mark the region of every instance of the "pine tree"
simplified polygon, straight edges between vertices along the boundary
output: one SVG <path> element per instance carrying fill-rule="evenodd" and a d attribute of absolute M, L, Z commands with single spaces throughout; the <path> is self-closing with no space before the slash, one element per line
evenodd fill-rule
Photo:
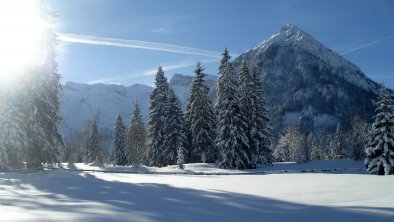
<path fill-rule="evenodd" d="M 239 78 L 234 69 L 233 65 L 228 62 L 229 57 L 226 49 L 218 71 L 221 75 L 219 78 L 217 88 L 217 100 L 216 104 L 217 120 L 217 130 L 216 145 L 220 153 L 220 158 L 219 165 L 221 168 L 236 169 L 241 169 L 250 168 L 250 148 L 247 133 L 245 130 L 247 123 L 242 115 L 239 91 Z"/>
<path fill-rule="evenodd" d="M 258 161 L 259 155 L 259 151 L 257 145 L 258 144 L 263 141 L 258 141 L 257 135 L 257 125 L 256 116 L 258 111 L 256 105 L 257 100 L 255 91 L 256 87 L 254 80 L 245 61 L 242 61 L 240 69 L 240 94 L 241 110 L 241 114 L 245 119 L 246 123 L 244 131 L 247 132 L 250 150 L 248 151 L 249 157 L 250 162 L 248 164 L 250 167 L 255 168 Z"/>
<path fill-rule="evenodd" d="M 159 67 L 155 80 L 155 88 L 150 95 L 149 117 L 148 120 L 148 154 L 149 164 L 153 166 L 165 166 L 163 154 L 165 150 L 164 139 L 165 141 L 164 127 L 166 123 L 164 117 L 166 110 L 166 105 L 168 97 L 168 92 L 169 86 L 167 80 L 161 67 Z"/>
<path fill-rule="evenodd" d="M 305 148 L 303 135 L 299 131 L 295 126 L 289 125 L 291 126 L 286 127 L 280 138 L 278 143 L 276 147 L 275 154 L 277 160 L 282 161 L 293 161 L 299 163 L 304 163 L 308 161 L 308 152 Z"/>
<path fill-rule="evenodd" d="M 340 123 L 337 123 L 335 137 L 335 144 L 332 150 L 332 158 L 335 159 L 342 159 L 345 157 L 344 150 L 344 141 L 342 128 Z"/>
<path fill-rule="evenodd" d="M 308 147 L 309 152 L 310 150 L 310 160 L 319 160 L 323 159 L 321 151 L 317 143 L 315 135 L 311 132 L 307 135 L 306 143 Z"/>
<path fill-rule="evenodd" d="M 51 36 L 48 46 L 48 51 L 46 60 L 43 66 L 31 69 L 28 79 L 25 83 L 28 94 L 27 105 L 28 114 L 26 115 L 27 135 L 29 146 L 27 153 L 27 162 L 30 167 L 40 167 L 42 162 L 50 164 L 59 162 L 58 157 L 59 151 L 59 147 L 63 146 L 63 140 L 59 132 L 58 126 L 61 120 L 60 113 L 60 103 L 59 94 L 61 89 L 60 80 L 60 76 L 57 72 L 57 65 L 55 61 L 54 44 L 55 46 L 55 37 Z"/>
<path fill-rule="evenodd" d="M 0 168 L 6 169 L 7 168 L 21 168 L 22 164 L 24 160 L 24 154 L 27 148 L 27 143 L 26 139 L 27 137 L 26 132 L 24 128 L 25 124 L 21 101 L 18 97 L 20 95 L 15 92 L 9 94 L 4 92 L 1 96 L 0 101 Z"/>
<path fill-rule="evenodd" d="M 163 158 L 162 166 L 163 166 L 176 164 L 177 160 L 178 152 L 179 149 L 184 149 L 184 145 L 185 139 L 183 132 L 183 116 L 181 108 L 181 103 L 175 94 L 175 93 L 170 86 L 168 89 L 168 95 L 166 103 L 166 109 L 164 115 L 165 121 L 163 132 L 165 136 L 164 143 L 164 149 L 162 154 Z"/>
<path fill-rule="evenodd" d="M 127 135 L 126 148 L 128 156 L 129 164 L 132 164 L 134 166 L 139 166 L 143 163 L 146 152 L 146 130 L 138 103 L 135 103 L 134 109 Z"/>
<path fill-rule="evenodd" d="M 205 78 L 207 74 L 203 73 L 204 69 L 198 62 L 195 69 L 195 74 L 190 91 L 190 96 L 188 101 L 187 110 L 185 117 L 185 124 L 188 128 L 185 130 L 187 134 L 186 138 L 190 141 L 187 141 L 189 152 L 189 162 L 214 162 L 216 159 L 216 152 L 214 144 L 215 136 L 215 118 L 212 104 L 208 96 L 209 88 L 205 83 Z"/>
<path fill-rule="evenodd" d="M 259 155 L 257 161 L 257 163 L 272 165 L 273 159 L 273 152 L 271 148 L 272 144 L 272 139 L 273 135 L 271 126 L 270 125 L 270 117 L 267 101 L 265 97 L 264 89 L 264 85 L 263 83 L 261 74 L 257 73 L 256 67 L 252 68 L 253 74 L 253 78 L 255 83 L 256 89 L 256 112 L 257 110 L 256 117 L 256 141 L 259 141 L 256 146 L 257 146 Z"/>
<path fill-rule="evenodd" d="M 92 129 L 89 141 L 88 148 L 88 161 L 91 162 L 102 164 L 103 162 L 102 150 L 99 136 L 97 123 L 95 119 L 94 118 L 92 125 Z"/>
<path fill-rule="evenodd" d="M 269 114 L 264 94 L 263 84 L 261 76 L 257 72 L 254 67 L 251 72 L 246 63 L 242 61 L 240 73 L 240 82 L 241 84 L 240 89 L 242 108 L 243 116 L 245 116 L 248 124 L 247 128 L 249 143 L 251 150 L 251 155 L 250 157 L 251 161 L 250 166 L 255 167 L 257 163 L 271 164 L 273 160 L 272 150 L 270 149 L 271 145 L 272 130 L 269 125 Z"/>
<path fill-rule="evenodd" d="M 364 147 L 366 143 L 366 138 L 368 130 L 368 124 L 357 116 L 354 116 L 351 121 L 351 128 L 348 136 L 349 140 L 350 152 L 350 157 L 354 160 L 360 160 L 364 158 L 365 158 L 365 154 Z"/>
<path fill-rule="evenodd" d="M 228 51 L 227 48 L 225 48 L 223 53 L 221 54 L 222 56 L 218 70 L 220 72 L 218 73 L 222 75 L 225 73 L 225 69 L 226 70 L 229 63 L 229 61 L 231 58 L 231 56 L 230 56 Z"/>
<path fill-rule="evenodd" d="M 365 165 L 369 174 L 384 175 L 394 174 L 394 111 L 393 100 L 390 94 L 382 84 L 379 94 L 378 102 L 376 103 L 377 107 L 375 111 L 374 123 L 372 124 L 372 128 L 368 135 L 368 142 L 366 146 L 366 154 Z"/>
<path fill-rule="evenodd" d="M 114 155 L 113 153 L 114 161 L 115 165 L 118 165 L 123 166 L 127 164 L 128 160 L 127 161 L 126 150 L 126 128 L 124 124 L 122 116 L 119 113 L 114 129 L 114 136 L 113 149 Z"/>
<path fill-rule="evenodd" d="M 11 95 L 12 101 L 5 105 L 6 113 L 0 114 L 3 118 L 3 114 L 8 115 L 7 120 L 1 122 L 10 127 L 8 132 L 0 136 L 3 149 L 7 148 L 8 159 L 14 162 L 10 164 L 18 167 L 22 161 L 26 161 L 29 167 L 42 167 L 42 163 L 47 164 L 59 163 L 59 149 L 63 144 L 63 140 L 59 132 L 58 126 L 61 120 L 59 95 L 61 89 L 60 80 L 60 76 L 57 71 L 57 65 L 55 61 L 55 50 L 56 38 L 48 28 L 40 41 L 44 50 L 39 59 L 43 62 L 40 64 L 34 64 L 17 74 L 21 77 L 13 90 L 18 93 Z"/>

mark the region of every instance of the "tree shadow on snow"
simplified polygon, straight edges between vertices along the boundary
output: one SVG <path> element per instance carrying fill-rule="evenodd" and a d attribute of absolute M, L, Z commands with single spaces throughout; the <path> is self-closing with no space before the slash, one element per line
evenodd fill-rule
<path fill-rule="evenodd" d="M 136 184 L 102 180 L 91 174 L 81 174 L 74 172 L 59 171 L 55 173 L 43 172 L 28 174 L 8 173 L 0 174 L 0 187 L 8 186 L 12 187 L 6 191 L 12 194 L 6 198 L 0 198 L 0 206 L 15 206 L 27 211 L 32 211 L 44 209 L 52 212 L 69 213 L 86 221 L 217 221 L 301 221 L 393 221 L 394 209 L 390 208 L 346 207 L 347 208 L 316 206 L 294 203 L 273 199 L 228 192 L 211 192 L 191 189 L 177 188 L 162 184 L 148 183 L 140 183 Z M 38 195 L 34 193 L 34 188 L 42 192 Z M 69 221 L 73 218 L 64 218 Z M 31 191 L 31 195 L 25 195 Z"/>

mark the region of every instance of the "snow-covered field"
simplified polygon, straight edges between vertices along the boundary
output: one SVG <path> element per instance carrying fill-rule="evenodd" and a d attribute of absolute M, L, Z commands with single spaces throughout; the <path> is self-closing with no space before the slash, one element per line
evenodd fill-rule
<path fill-rule="evenodd" d="M 77 168 L 85 168 L 117 171 L 118 173 L 66 171 L 62 169 L 33 173 L 0 173 L 0 221 L 282 221 L 369 221 L 373 222 L 386 221 L 394 221 L 394 176 L 373 176 L 356 169 L 363 166 L 361 162 L 349 161 L 318 161 L 305 164 L 277 164 L 273 167 L 256 169 L 260 174 L 238 174 L 245 171 L 228 171 L 217 169 L 212 165 L 196 164 L 186 165 L 186 169 L 189 173 L 198 172 L 223 173 L 238 172 L 232 175 L 200 175 L 170 174 L 180 170 L 173 167 L 157 169 L 155 174 L 142 174 L 141 168 L 133 169 L 141 172 L 133 175 L 130 167 L 99 167 L 77 164 Z M 305 170 L 314 170 L 318 173 L 301 173 Z M 334 166 L 338 170 L 326 171 Z M 151 172 L 154 168 L 144 168 Z M 326 169 L 321 173 L 319 169 Z M 268 174 L 261 174 L 262 170 Z"/>

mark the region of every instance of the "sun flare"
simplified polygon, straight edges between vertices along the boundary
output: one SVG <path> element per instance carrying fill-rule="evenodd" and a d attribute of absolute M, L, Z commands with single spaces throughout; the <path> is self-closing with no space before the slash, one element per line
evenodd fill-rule
<path fill-rule="evenodd" d="M 4 0 L 0 2 L 0 81 L 4 81 L 8 79 L 12 79 L 17 76 L 30 67 L 41 63 L 45 54 L 45 39 L 48 28 L 48 24 L 40 7 L 40 1 L 32 0 L 27 1 L 23 0 Z"/>

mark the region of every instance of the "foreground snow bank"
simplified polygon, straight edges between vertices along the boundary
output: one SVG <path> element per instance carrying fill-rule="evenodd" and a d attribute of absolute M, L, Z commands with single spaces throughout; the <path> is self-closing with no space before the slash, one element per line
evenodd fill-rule
<path fill-rule="evenodd" d="M 274 163 L 273 166 L 268 167 L 261 165 L 257 169 L 245 170 L 235 170 L 219 169 L 216 164 L 202 163 L 185 164 L 184 170 L 178 169 L 178 166 L 169 166 L 160 168 L 143 166 L 138 167 L 126 166 L 100 166 L 93 164 L 76 163 L 74 168 L 70 169 L 73 170 L 89 171 L 102 172 L 100 171 L 109 172 L 139 173 L 154 174 L 184 174 L 211 175 L 244 174 L 261 174 L 284 173 L 316 172 L 343 173 L 366 173 L 363 165 L 363 161 L 356 161 L 345 159 L 341 160 L 319 160 L 313 161 L 303 164 L 299 164 L 291 162 L 281 163 L 283 162 Z M 64 169 L 69 169 L 67 164 L 63 164 Z"/>
<path fill-rule="evenodd" d="M 58 170 L 30 173 L 0 173 L 0 203 L 1 221 L 169 221 L 173 222 L 184 221 L 281 221 L 358 221 L 394 221 L 394 193 L 391 188 L 394 183 L 394 176 L 378 176 L 358 174 L 337 174 L 305 173 L 257 175 L 169 175 L 86 172 L 75 172 L 58 169 Z"/>

